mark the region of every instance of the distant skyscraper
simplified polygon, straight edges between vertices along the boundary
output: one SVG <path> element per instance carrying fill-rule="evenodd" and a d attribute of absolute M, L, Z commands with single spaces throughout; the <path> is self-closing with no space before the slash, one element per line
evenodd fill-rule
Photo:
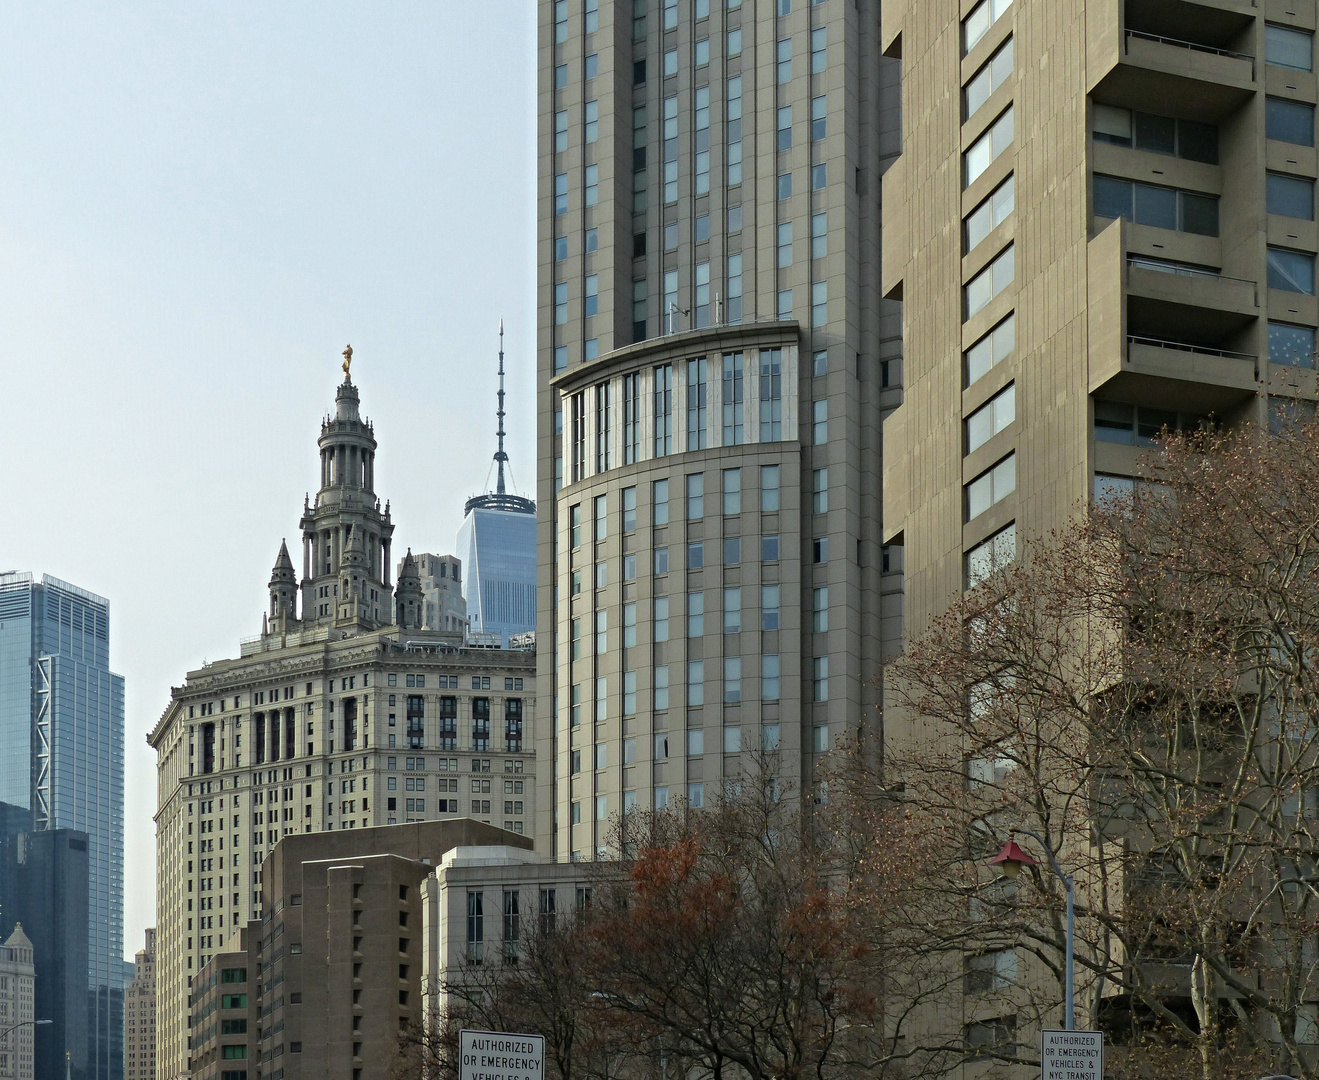
<path fill-rule="evenodd" d="M 465 633 L 468 621 L 462 581 L 461 560 L 453 555 L 438 555 L 423 553 L 414 557 L 423 595 L 423 614 L 422 625 L 424 629 Z"/>
<path fill-rule="evenodd" d="M 501 635 L 503 645 L 508 645 L 510 636 L 535 631 L 536 538 L 536 502 L 506 492 L 505 471 L 508 456 L 504 449 L 504 402 L 503 325 L 500 330 L 497 451 L 494 457 L 497 467 L 497 489 L 467 500 L 464 521 L 458 532 L 458 552 L 466 568 L 464 589 L 471 632 Z"/>
<path fill-rule="evenodd" d="M 123 974 L 122 970 L 124 701 L 123 678 L 109 671 L 109 601 L 49 576 L 36 583 L 29 573 L 0 573 L 0 800 L 28 811 L 32 834 L 69 829 L 88 834 L 88 1008 L 85 1076 L 90 1080 L 122 1080 Z M 51 897 L 52 911 L 64 901 Z M 37 955 L 38 979 L 43 961 Z"/>
<path fill-rule="evenodd" d="M 145 948 L 137 952 L 132 968 L 134 974 L 125 992 L 125 1080 L 155 1080 L 156 982 L 156 963 L 155 928 L 147 928 L 145 932 Z"/>

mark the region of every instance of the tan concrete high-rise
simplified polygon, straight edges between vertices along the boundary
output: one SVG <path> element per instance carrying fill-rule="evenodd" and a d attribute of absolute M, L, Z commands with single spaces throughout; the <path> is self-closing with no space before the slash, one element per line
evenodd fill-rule
<path fill-rule="evenodd" d="M 880 173 L 897 146 L 896 65 L 880 56 L 878 0 L 545 0 L 540 4 L 538 283 L 539 696 L 557 708 L 541 747 L 555 765 L 540 772 L 548 852 L 558 859 L 608 856 L 610 820 L 618 811 L 684 799 L 697 806 L 753 767 L 764 749 L 783 780 L 809 788 L 816 754 L 874 722 L 880 658 L 900 624 L 900 562 L 880 546 L 881 416 L 897 404 L 901 374 L 898 308 L 880 295 Z"/>
<path fill-rule="evenodd" d="M 906 632 L 919 632 L 950 599 L 1016 550 L 1017 536 L 1043 535 L 1095 494 L 1135 483 L 1138 453 L 1165 424 L 1174 429 L 1211 414 L 1222 422 L 1273 422 L 1291 403 L 1314 414 L 1316 298 L 1314 4 L 1244 0 L 981 0 L 891 0 L 884 8 L 883 48 L 902 65 L 903 152 L 885 177 L 884 292 L 903 301 L 905 403 L 885 422 L 885 538 L 905 546 Z"/>
<path fill-rule="evenodd" d="M 156 928 L 146 928 L 144 948 L 135 954 L 133 978 L 125 989 L 124 1018 L 125 1080 L 156 1080 Z"/>
<path fill-rule="evenodd" d="M 237 929 L 262 916 L 263 861 L 285 836 L 470 817 L 529 836 L 535 820 L 534 651 L 465 648 L 461 631 L 425 630 L 421 580 L 410 551 L 403 559 L 396 586 L 391 583 L 391 513 L 374 491 L 375 431 L 358 413 L 358 389 L 345 377 L 320 431 L 321 488 L 302 508 L 303 570 L 300 579 L 283 545 L 269 581 L 270 604 L 259 635 L 241 643 L 238 657 L 214 661 L 186 675 L 147 740 L 158 754 L 157 865 L 157 1072 L 169 1080 L 190 1075 L 189 998 L 192 980 Z"/>

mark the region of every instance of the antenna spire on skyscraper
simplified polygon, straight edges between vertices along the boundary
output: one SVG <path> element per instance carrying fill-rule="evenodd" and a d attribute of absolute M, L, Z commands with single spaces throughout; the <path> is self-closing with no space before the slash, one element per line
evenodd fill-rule
<path fill-rule="evenodd" d="M 499 379 L 497 416 L 498 424 L 497 434 L 498 444 L 495 460 L 498 466 L 497 494 L 505 494 L 505 463 L 508 459 L 504 446 L 505 429 L 504 424 L 505 413 L 504 404 L 505 393 L 504 386 L 504 350 L 503 346 L 504 330 L 503 321 L 501 317 L 499 328 L 499 350 L 498 371 Z"/>

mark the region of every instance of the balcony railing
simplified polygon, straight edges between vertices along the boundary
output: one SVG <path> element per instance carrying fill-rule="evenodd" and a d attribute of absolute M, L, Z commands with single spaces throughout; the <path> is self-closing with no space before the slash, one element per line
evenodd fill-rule
<path fill-rule="evenodd" d="M 1128 344 L 1133 344 L 1213 356 L 1235 359 L 1255 361 L 1257 357 L 1253 354 L 1194 345 L 1186 343 L 1137 335 L 1128 335 Z"/>
<path fill-rule="evenodd" d="M 1133 37 L 1204 53 L 1251 61 L 1253 70 L 1254 55 L 1246 54 L 1205 45 L 1180 39 L 1152 34 L 1140 31 L 1126 30 L 1128 39 Z"/>

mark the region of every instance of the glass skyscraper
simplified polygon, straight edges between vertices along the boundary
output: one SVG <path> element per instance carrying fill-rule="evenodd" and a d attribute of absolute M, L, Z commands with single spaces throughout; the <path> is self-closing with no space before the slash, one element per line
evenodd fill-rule
<path fill-rule="evenodd" d="M 32 832 L 72 829 L 87 834 L 88 988 L 85 1052 L 65 1047 L 75 1059 L 84 1055 L 86 1080 L 121 1080 L 123 1067 L 123 913 L 124 679 L 109 670 L 109 605 L 106 599 L 47 575 L 38 583 L 27 573 L 0 573 L 0 801 L 30 813 Z M 60 899 L 52 896 L 49 910 L 58 910 Z M 41 979 L 41 957 L 35 957 Z"/>
<path fill-rule="evenodd" d="M 508 646 L 510 636 L 535 631 L 536 533 L 535 503 L 529 500 L 508 494 L 487 494 L 468 500 L 465 519 L 458 532 L 458 551 L 466 570 L 464 589 L 471 632 L 500 634 L 504 646 Z"/>

